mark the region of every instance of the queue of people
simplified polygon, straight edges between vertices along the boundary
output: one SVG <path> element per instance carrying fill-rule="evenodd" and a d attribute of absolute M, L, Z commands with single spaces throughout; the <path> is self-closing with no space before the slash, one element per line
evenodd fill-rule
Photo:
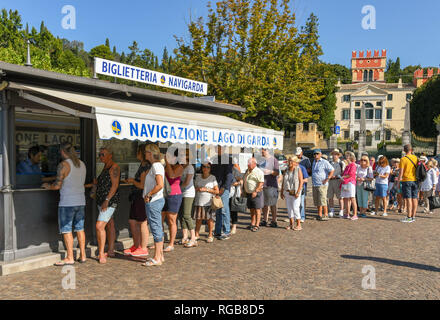
<path fill-rule="evenodd" d="M 113 160 L 111 147 L 102 147 L 99 151 L 99 159 L 104 165 L 102 172 L 91 184 L 85 184 L 86 166 L 77 156 L 73 146 L 67 142 L 60 145 L 60 153 L 63 161 L 59 164 L 55 183 L 43 183 L 43 188 L 61 191 L 58 213 L 59 229 L 67 249 L 66 258 L 55 265 L 59 266 L 74 264 L 72 230 L 76 232 L 80 249 L 80 263 L 86 262 L 84 225 L 85 207 L 85 188 L 92 188 L 91 196 L 95 198 L 99 214 L 96 223 L 99 264 L 107 263 L 107 258 L 115 256 L 115 237 L 114 215 L 121 201 L 119 186 L 123 182 L 131 185 L 129 196 L 130 206 L 129 223 L 134 245 L 123 251 L 124 255 L 140 258 L 149 256 L 149 249 L 154 249 L 154 255 L 141 265 L 149 267 L 164 264 L 164 253 L 173 252 L 176 243 L 188 248 L 198 247 L 202 223 L 206 223 L 208 231 L 206 242 L 211 244 L 215 239 L 226 240 L 236 233 L 238 212 L 250 211 L 251 221 L 248 229 L 256 233 L 262 226 L 277 227 L 277 203 L 279 198 L 285 201 L 289 224 L 285 230 L 302 231 L 305 220 L 305 197 L 309 176 L 312 178 L 313 201 L 318 213 L 317 220 L 326 221 L 335 216 L 334 197 L 339 201 L 339 217 L 354 221 L 366 216 L 369 207 L 369 197 L 374 196 L 374 209 L 369 215 L 378 215 L 381 204 L 384 217 L 389 209 L 408 213 L 402 222 L 414 222 L 419 199 L 426 213 L 432 213 L 428 199 L 434 194 L 439 195 L 438 185 L 439 171 L 436 160 L 413 156 L 411 145 L 404 146 L 405 156 L 400 159 L 392 159 L 391 164 L 385 156 L 380 156 L 373 169 L 371 159 L 364 153 L 357 163 L 355 154 L 347 150 L 343 156 L 336 148 L 331 154 L 332 159 L 327 161 L 319 149 L 314 150 L 312 161 L 304 156 L 300 147 L 294 155 L 287 155 L 287 167 L 282 173 L 277 159 L 263 148 L 260 164 L 254 156 L 248 160 L 248 168 L 243 175 L 236 159 L 223 152 L 219 145 L 215 158 L 204 161 L 201 166 L 201 174 L 196 174 L 187 149 L 184 161 L 179 161 L 178 153 L 167 153 L 164 160 L 158 146 L 154 144 L 141 144 L 136 151 L 140 164 L 135 176 L 121 181 L 121 169 Z M 165 220 L 169 227 L 170 241 L 164 248 L 164 226 Z M 178 221 L 182 230 L 182 240 L 176 241 Z M 426 177 L 420 182 L 419 166 L 425 169 Z M 148 248 L 149 231 L 153 235 L 154 245 Z M 269 212 L 272 218 L 269 224 Z"/>

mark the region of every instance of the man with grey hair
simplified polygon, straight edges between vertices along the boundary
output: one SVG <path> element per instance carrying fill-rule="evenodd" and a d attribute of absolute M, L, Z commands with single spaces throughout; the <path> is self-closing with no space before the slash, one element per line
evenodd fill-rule
<path fill-rule="evenodd" d="M 334 169 L 327 160 L 321 158 L 322 154 L 321 149 L 315 149 L 313 153 L 315 159 L 314 160 L 312 166 L 313 199 L 315 205 L 318 209 L 318 221 L 324 221 L 328 220 L 327 193 L 328 185 L 328 181 L 333 177 Z M 324 210 L 324 218 L 322 216 Z"/>
<path fill-rule="evenodd" d="M 250 210 L 251 214 L 251 223 L 250 227 L 251 231 L 255 232 L 259 230 L 259 227 L 261 215 L 261 209 L 263 206 L 263 197 L 262 193 L 264 182 L 264 174 L 262 170 L 257 167 L 257 160 L 253 157 L 248 160 L 248 168 L 243 179 L 244 183 L 244 189 L 247 195 L 247 206 Z"/>
<path fill-rule="evenodd" d="M 264 180 L 263 195 L 264 199 L 263 216 L 261 226 L 267 226 L 269 215 L 269 208 L 272 214 L 272 220 L 270 224 L 271 227 L 277 227 L 277 211 L 278 189 L 278 183 L 277 178 L 279 175 L 279 162 L 267 149 L 263 148 L 261 152 L 263 158 L 262 161 L 258 167 L 263 171 L 264 175 Z"/>
<path fill-rule="evenodd" d="M 333 166 L 334 170 L 333 177 L 329 180 L 329 184 L 327 194 L 329 206 L 330 207 L 329 216 L 331 219 L 334 215 L 334 199 L 335 195 L 338 200 L 340 208 L 339 215 L 341 217 L 343 217 L 343 213 L 344 205 L 343 199 L 341 197 L 341 191 L 340 187 L 341 183 L 341 176 L 345 169 L 345 165 L 340 159 L 341 154 L 338 149 L 334 149 L 331 153 L 332 159 L 328 162 Z"/>

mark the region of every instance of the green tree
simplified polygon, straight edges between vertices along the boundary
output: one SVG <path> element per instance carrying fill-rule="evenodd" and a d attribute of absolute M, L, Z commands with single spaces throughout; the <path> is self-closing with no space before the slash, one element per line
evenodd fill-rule
<path fill-rule="evenodd" d="M 387 63 L 387 68 L 385 72 L 385 81 L 388 83 L 397 83 L 402 74 L 402 72 L 400 64 L 400 59 L 398 56 L 395 62 L 393 62 L 390 58 Z"/>
<path fill-rule="evenodd" d="M 410 106 L 411 124 L 411 128 L 417 135 L 425 137 L 436 137 L 437 133 L 436 127 L 433 119 L 437 118 L 440 114 L 440 78 L 438 76 L 428 81 L 422 86 L 415 91 Z"/>
<path fill-rule="evenodd" d="M 93 58 L 97 57 L 100 58 L 109 60 L 113 60 L 114 58 L 114 57 L 109 47 L 105 45 L 100 45 L 95 47 L 90 50 L 90 56 Z"/>

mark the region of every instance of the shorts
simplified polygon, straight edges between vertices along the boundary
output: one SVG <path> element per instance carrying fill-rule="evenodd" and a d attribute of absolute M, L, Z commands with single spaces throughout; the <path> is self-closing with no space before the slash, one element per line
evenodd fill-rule
<path fill-rule="evenodd" d="M 263 190 L 264 202 L 264 206 L 275 206 L 277 205 L 278 197 L 278 188 L 272 187 L 268 186 L 270 187 L 264 187 Z"/>
<path fill-rule="evenodd" d="M 85 207 L 86 206 L 74 206 L 72 207 L 58 207 L 58 216 L 59 230 L 60 234 L 71 233 L 73 226 L 74 232 L 84 231 Z"/>
<path fill-rule="evenodd" d="M 417 182 L 413 181 L 408 181 L 406 182 L 402 182 L 402 195 L 404 199 L 417 199 L 418 197 L 418 187 Z"/>
<path fill-rule="evenodd" d="M 104 212 L 101 211 L 101 207 L 99 205 L 98 207 L 99 215 L 97 221 L 108 222 L 112 217 L 116 209 L 116 207 L 108 207 L 106 211 Z"/>
<path fill-rule="evenodd" d="M 386 197 L 387 195 L 388 185 L 386 184 L 380 184 L 376 183 L 376 190 L 374 192 L 374 196 L 379 197 Z"/>
<path fill-rule="evenodd" d="M 263 196 L 263 192 L 261 191 L 259 192 L 258 192 L 255 198 L 252 198 L 252 194 L 248 194 L 247 197 L 247 207 L 250 209 L 259 209 L 263 208 L 264 201 Z"/>
<path fill-rule="evenodd" d="M 341 198 L 355 198 L 356 196 L 356 187 L 353 183 L 349 182 L 348 184 L 342 185 L 341 186 Z"/>
<path fill-rule="evenodd" d="M 341 199 L 341 188 L 340 190 L 341 180 L 339 179 L 332 179 L 334 180 L 330 180 L 328 186 L 327 196 L 329 199 L 333 199 L 335 195 L 337 199 Z"/>
<path fill-rule="evenodd" d="M 314 204 L 316 207 L 323 206 L 327 206 L 327 195 L 328 185 L 324 185 L 322 186 L 313 186 L 312 190 L 313 192 L 313 198 Z"/>
<path fill-rule="evenodd" d="M 132 202 L 131 200 L 131 205 L 130 209 L 129 218 L 131 220 L 135 220 L 139 222 L 143 222 L 147 219 L 145 206 L 145 202 L 142 196 L 136 196 Z"/>
<path fill-rule="evenodd" d="M 179 194 L 175 195 L 169 195 L 165 200 L 165 204 L 163 208 L 163 211 L 166 212 L 176 213 L 177 214 L 179 212 L 181 204 L 182 204 L 183 196 L 182 194 Z"/>

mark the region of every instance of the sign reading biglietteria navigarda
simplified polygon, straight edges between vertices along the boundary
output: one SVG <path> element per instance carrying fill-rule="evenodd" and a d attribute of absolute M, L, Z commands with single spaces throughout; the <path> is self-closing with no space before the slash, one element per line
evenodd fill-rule
<path fill-rule="evenodd" d="M 168 88 L 190 92 L 202 95 L 207 95 L 207 84 L 205 83 L 183 78 L 154 71 L 137 67 L 116 62 L 99 58 L 95 58 L 95 72 L 99 74 L 135 81 Z"/>
<path fill-rule="evenodd" d="M 101 139 L 109 139 L 113 138 L 144 141 L 181 143 L 196 144 L 217 145 L 239 147 L 259 148 L 278 149 L 282 150 L 283 146 L 283 135 L 269 134 L 261 130 L 249 131 L 244 131 L 227 129 L 223 129 L 194 125 L 187 125 L 183 124 L 124 117 L 106 114 L 101 114 L 97 112 L 96 115 L 99 135 Z"/>

